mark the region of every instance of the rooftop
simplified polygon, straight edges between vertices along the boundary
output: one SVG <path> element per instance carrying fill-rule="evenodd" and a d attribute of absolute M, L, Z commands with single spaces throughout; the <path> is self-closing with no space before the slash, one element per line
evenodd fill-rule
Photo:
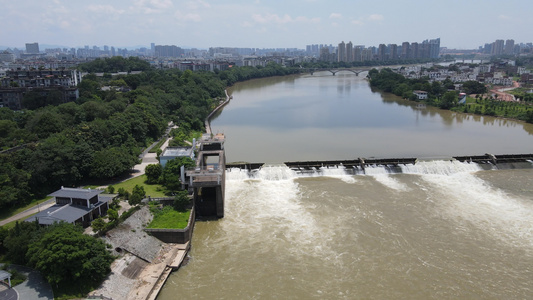
<path fill-rule="evenodd" d="M 61 205 L 57 204 L 26 219 L 25 221 L 31 222 L 37 220 L 42 225 L 51 225 L 55 222 L 59 222 L 63 221 L 65 222 L 72 223 L 90 212 L 95 208 L 107 202 L 113 198 L 111 197 L 100 197 L 99 202 L 93 205 L 89 208 L 84 206 L 74 205 Z"/>
<path fill-rule="evenodd" d="M 192 151 L 192 147 L 168 147 L 167 146 L 160 156 L 163 157 L 180 157 L 191 156 Z"/>
<path fill-rule="evenodd" d="M 57 197 L 70 198 L 87 199 L 85 200 L 90 199 L 99 194 L 103 192 L 103 190 L 93 189 L 89 189 L 69 188 L 61 187 L 61 189 L 56 191 L 53 193 L 49 194 L 49 196 Z"/>

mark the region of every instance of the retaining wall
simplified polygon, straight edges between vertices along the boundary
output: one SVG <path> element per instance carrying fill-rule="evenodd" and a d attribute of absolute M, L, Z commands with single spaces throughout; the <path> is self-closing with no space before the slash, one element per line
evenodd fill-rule
<path fill-rule="evenodd" d="M 191 210 L 190 216 L 187 227 L 184 229 L 153 229 L 147 228 L 143 230 L 148 233 L 149 234 L 165 243 L 185 244 L 191 240 L 193 232 L 195 220 L 195 212 L 194 207 Z"/>

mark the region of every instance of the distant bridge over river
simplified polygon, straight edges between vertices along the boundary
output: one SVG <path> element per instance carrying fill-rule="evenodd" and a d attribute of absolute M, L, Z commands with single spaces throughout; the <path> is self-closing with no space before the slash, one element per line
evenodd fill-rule
<path fill-rule="evenodd" d="M 327 71 L 331 72 L 333 76 L 337 73 L 344 71 L 350 72 L 356 74 L 357 77 L 360 73 L 369 71 L 369 69 L 348 68 L 301 68 L 303 69 L 310 73 L 312 75 L 316 72 L 323 71 Z"/>

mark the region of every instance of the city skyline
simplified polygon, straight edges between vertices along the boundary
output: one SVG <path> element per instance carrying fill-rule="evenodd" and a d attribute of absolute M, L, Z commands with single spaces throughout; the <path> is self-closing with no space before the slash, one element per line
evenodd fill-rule
<path fill-rule="evenodd" d="M 417 41 L 432 37 L 441 37 L 441 46 L 458 49 L 475 49 L 488 42 L 500 39 L 513 39 L 517 42 L 531 42 L 526 29 L 533 27 L 533 21 L 528 15 L 530 3 L 523 0 L 510 0 L 504 5 L 493 0 L 483 1 L 428 1 L 414 0 L 401 2 L 385 0 L 378 4 L 360 1 L 291 0 L 287 1 L 211 1 L 207 0 L 185 1 L 157 0 L 117 1 L 109 2 L 99 0 L 86 2 L 56 0 L 47 2 L 21 1 L 3 1 L 0 20 L 7 30 L 0 31 L 0 46 L 19 47 L 32 42 L 69 47 L 81 47 L 87 45 L 114 45 L 118 47 L 148 46 L 152 43 L 205 49 L 210 47 L 303 48 L 309 44 L 336 44 L 341 40 L 363 45 L 378 45 L 385 42 L 400 44 L 405 41 Z"/>

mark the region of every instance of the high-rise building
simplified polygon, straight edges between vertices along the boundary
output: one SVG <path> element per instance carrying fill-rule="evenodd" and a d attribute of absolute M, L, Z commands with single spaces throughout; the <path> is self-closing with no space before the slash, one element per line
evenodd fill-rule
<path fill-rule="evenodd" d="M 321 47 L 320 50 L 320 60 L 323 61 L 329 61 L 330 52 L 328 47 Z"/>
<path fill-rule="evenodd" d="M 408 58 L 411 58 L 416 59 L 420 57 L 419 54 L 419 46 L 418 42 L 414 42 L 410 44 L 411 52 L 411 56 Z"/>
<path fill-rule="evenodd" d="M 433 39 L 429 41 L 429 58 L 438 58 L 440 54 L 440 38 L 436 38 L 438 39 Z"/>
<path fill-rule="evenodd" d="M 504 40 L 496 40 L 493 44 L 492 46 L 491 53 L 493 55 L 500 55 L 504 53 Z"/>
<path fill-rule="evenodd" d="M 354 60 L 353 45 L 351 41 L 346 44 L 346 61 L 349 62 L 355 61 Z"/>
<path fill-rule="evenodd" d="M 362 50 L 365 48 L 360 46 L 355 46 L 354 48 L 353 55 L 354 61 L 358 62 L 362 61 Z"/>
<path fill-rule="evenodd" d="M 33 43 L 26 43 L 26 53 L 31 54 L 39 54 L 39 46 L 37 42 Z"/>
<path fill-rule="evenodd" d="M 394 60 L 398 58 L 398 55 L 397 44 L 391 44 L 389 47 L 389 52 L 390 54 L 389 59 Z"/>
<path fill-rule="evenodd" d="M 401 57 L 402 59 L 406 59 L 410 58 L 410 43 L 408 42 L 403 42 L 402 45 Z"/>
<path fill-rule="evenodd" d="M 346 46 L 343 40 L 339 45 L 338 43 L 337 57 L 337 62 L 346 61 Z"/>
<path fill-rule="evenodd" d="M 378 48 L 378 59 L 381 60 L 386 60 L 387 58 L 387 48 L 385 44 L 380 44 Z"/>
<path fill-rule="evenodd" d="M 510 55 L 514 53 L 514 40 L 512 39 L 508 39 L 507 41 L 506 39 L 504 54 Z"/>
<path fill-rule="evenodd" d="M 181 48 L 174 45 L 156 45 L 155 48 L 155 56 L 158 57 L 178 57 L 183 56 L 184 52 Z"/>

